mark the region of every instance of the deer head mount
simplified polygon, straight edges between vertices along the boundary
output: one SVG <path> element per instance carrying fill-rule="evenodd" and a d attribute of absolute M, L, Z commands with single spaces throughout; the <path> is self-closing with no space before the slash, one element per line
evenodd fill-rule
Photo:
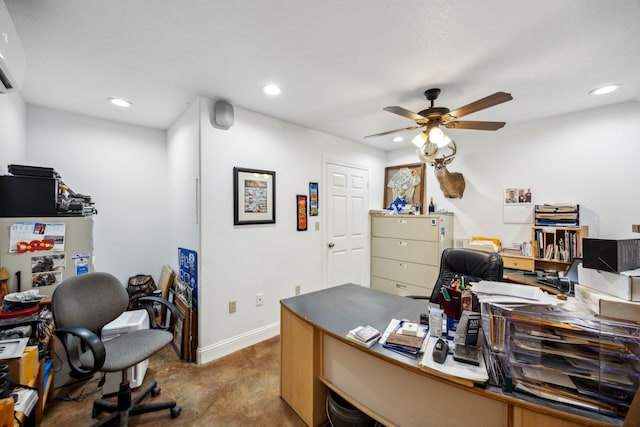
<path fill-rule="evenodd" d="M 465 187 L 465 182 L 464 177 L 460 172 L 448 172 L 447 165 L 452 162 L 455 157 L 456 151 L 456 147 L 455 142 L 452 141 L 448 146 L 452 151 L 452 153 L 448 155 L 444 155 L 439 158 L 433 158 L 430 163 L 434 167 L 434 171 L 442 192 L 448 198 L 462 198 Z"/>

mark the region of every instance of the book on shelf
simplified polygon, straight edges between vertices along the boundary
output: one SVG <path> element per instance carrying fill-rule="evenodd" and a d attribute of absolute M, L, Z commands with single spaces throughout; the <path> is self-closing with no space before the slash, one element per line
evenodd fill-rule
<path fill-rule="evenodd" d="M 348 339 L 361 345 L 368 347 L 368 348 L 374 345 L 379 339 L 381 335 L 379 331 L 375 328 L 371 326 L 367 325 L 368 326 L 359 326 L 349 331 L 346 336 Z"/>

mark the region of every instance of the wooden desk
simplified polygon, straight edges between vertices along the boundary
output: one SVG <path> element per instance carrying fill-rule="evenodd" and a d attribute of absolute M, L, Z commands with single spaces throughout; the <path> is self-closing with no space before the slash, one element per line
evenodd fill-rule
<path fill-rule="evenodd" d="M 508 269 L 504 269 L 503 276 L 503 280 L 514 283 L 535 286 L 553 295 L 557 295 L 562 293 L 557 289 L 553 287 L 542 284 L 537 282 L 538 277 L 525 274 L 523 271 L 519 270 Z"/>
<path fill-rule="evenodd" d="M 281 300 L 281 374 L 280 395 L 307 424 L 314 427 L 326 423 L 325 401 L 330 388 L 362 411 L 387 426 L 414 426 L 435 425 L 532 427 L 542 425 L 553 427 L 598 426 L 622 425 L 622 421 L 589 411 L 572 408 L 561 404 L 518 393 L 507 393 L 496 387 L 467 387 L 419 368 L 418 361 L 390 351 L 377 344 L 369 349 L 349 341 L 344 336 L 355 326 L 369 324 L 383 332 L 391 318 L 417 319 L 427 306 L 425 302 L 382 292 L 351 284 L 347 284 L 287 299 Z"/>

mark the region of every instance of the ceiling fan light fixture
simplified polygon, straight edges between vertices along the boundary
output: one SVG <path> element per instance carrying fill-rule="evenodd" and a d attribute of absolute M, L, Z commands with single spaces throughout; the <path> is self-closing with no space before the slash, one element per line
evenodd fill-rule
<path fill-rule="evenodd" d="M 435 126 L 430 129 L 429 134 L 429 141 L 435 144 L 440 148 L 447 146 L 451 141 L 451 139 L 437 126 Z"/>
<path fill-rule="evenodd" d="M 412 142 L 416 147 L 421 148 L 427 141 L 427 133 L 424 131 L 422 131 L 412 139 Z"/>

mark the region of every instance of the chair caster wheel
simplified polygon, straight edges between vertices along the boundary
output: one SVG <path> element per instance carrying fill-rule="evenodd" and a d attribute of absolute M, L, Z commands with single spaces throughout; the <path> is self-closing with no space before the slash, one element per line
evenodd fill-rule
<path fill-rule="evenodd" d="M 171 418 L 175 418 L 179 416 L 181 412 L 181 408 L 180 406 L 176 406 L 170 409 L 171 414 Z"/>
<path fill-rule="evenodd" d="M 151 394 L 152 397 L 155 397 L 159 395 L 161 391 L 161 388 L 157 386 L 152 389 Z"/>

